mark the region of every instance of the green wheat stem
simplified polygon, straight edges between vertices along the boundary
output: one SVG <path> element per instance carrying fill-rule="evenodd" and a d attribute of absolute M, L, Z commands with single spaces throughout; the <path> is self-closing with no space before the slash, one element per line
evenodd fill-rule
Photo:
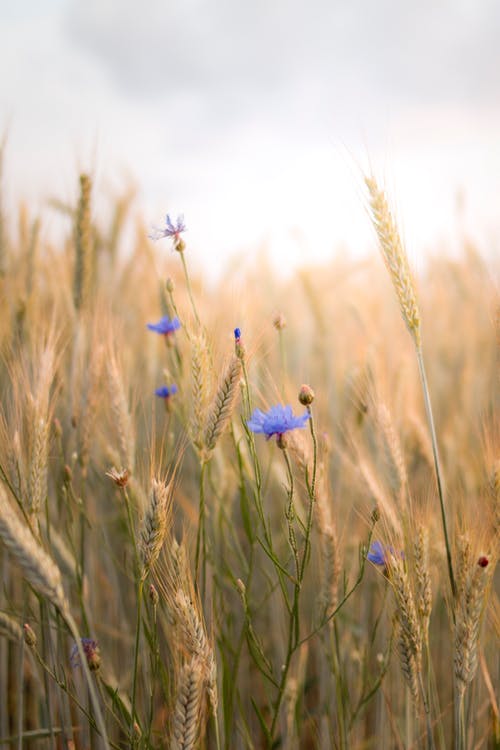
<path fill-rule="evenodd" d="M 133 671 L 132 686 L 131 709 L 131 716 L 130 737 L 132 741 L 134 734 L 134 722 L 136 718 L 136 701 L 137 693 L 138 671 L 138 659 L 140 643 L 141 620 L 142 614 L 142 605 L 144 578 L 140 578 L 137 588 L 137 600 L 136 623 Z"/>
<path fill-rule="evenodd" d="M 417 346 L 416 351 L 421 382 L 423 391 L 425 407 L 431 435 L 432 448 L 440 506 L 444 537 L 445 541 L 448 571 L 453 597 L 455 600 L 457 592 L 453 569 L 450 543 L 449 539 L 443 489 L 442 474 L 440 463 L 432 408 L 424 363 L 423 355 L 421 347 Z"/>
<path fill-rule="evenodd" d="M 294 483 L 292 467 L 287 449 L 283 448 L 282 450 L 286 465 L 289 484 L 287 491 L 288 497 L 288 503 L 286 515 L 290 545 L 294 556 L 297 579 L 294 585 L 293 603 L 291 608 L 286 656 L 283 668 L 270 731 L 270 737 L 274 738 L 276 727 L 288 677 L 292 657 L 300 640 L 299 621 L 299 605 L 301 582 L 300 575 L 301 567 L 293 524 L 295 515 L 294 502 Z"/>
<path fill-rule="evenodd" d="M 208 462 L 202 461 L 200 474 L 199 487 L 199 505 L 198 522 L 195 557 L 195 584 L 198 585 L 198 580 L 200 572 L 200 557 L 201 559 L 201 589 L 203 596 L 205 592 L 206 578 L 206 540 L 205 517 L 205 473 Z"/>

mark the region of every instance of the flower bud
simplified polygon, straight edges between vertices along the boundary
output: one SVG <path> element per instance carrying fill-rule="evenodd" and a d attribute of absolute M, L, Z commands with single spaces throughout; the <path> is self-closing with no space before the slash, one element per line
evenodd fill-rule
<path fill-rule="evenodd" d="M 241 340 L 241 332 L 240 328 L 234 328 L 235 346 L 235 353 L 239 360 L 243 360 L 245 355 L 245 351 L 244 346 Z"/>
<path fill-rule="evenodd" d="M 485 556 L 481 556 L 478 560 L 478 565 L 483 568 L 485 568 L 487 567 L 489 563 L 489 559 Z"/>
<path fill-rule="evenodd" d="M 171 293 L 175 292 L 174 291 L 175 286 L 172 278 L 170 277 L 169 276 L 166 280 L 166 288 L 167 292 Z"/>
<path fill-rule="evenodd" d="M 310 386 L 303 384 L 300 390 L 298 395 L 298 399 L 301 404 L 305 406 L 309 406 L 313 401 L 315 397 L 314 392 Z"/>

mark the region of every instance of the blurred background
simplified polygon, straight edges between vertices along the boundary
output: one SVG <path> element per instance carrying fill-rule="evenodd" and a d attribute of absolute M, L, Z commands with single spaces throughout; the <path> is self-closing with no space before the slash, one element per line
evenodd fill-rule
<path fill-rule="evenodd" d="M 487 254 L 498 253 L 498 219 L 500 203 L 500 5 L 496 0 L 425 0 L 404 3 L 394 0 L 311 0 L 307 3 L 290 0 L 178 0 L 133 0 L 22 0 L 12 3 L 0 2 L 0 128 L 7 133 L 3 198 L 6 208 L 28 200 L 31 211 L 45 210 L 44 233 L 57 232 L 61 215 L 45 211 L 49 200 L 76 201 L 78 171 L 89 171 L 96 179 L 96 196 L 116 196 L 135 184 L 136 205 L 148 224 L 161 224 L 166 212 L 185 214 L 191 262 L 209 278 L 218 276 L 228 263 L 266 248 L 275 267 L 285 274 L 297 266 L 324 261 L 335 252 L 361 256 L 375 247 L 367 212 L 361 173 L 373 169 L 393 195 L 413 263 L 419 268 L 431 247 L 453 251 L 464 232 Z M 95 200 L 96 211 L 106 211 L 105 198 Z"/>

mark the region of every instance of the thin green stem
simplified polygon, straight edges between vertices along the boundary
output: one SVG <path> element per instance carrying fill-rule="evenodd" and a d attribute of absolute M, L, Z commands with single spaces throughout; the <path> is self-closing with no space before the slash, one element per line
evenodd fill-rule
<path fill-rule="evenodd" d="M 154 699 L 156 678 L 158 673 L 159 659 L 157 623 L 157 605 L 153 602 L 152 606 L 153 610 L 151 618 L 152 641 L 151 656 L 151 671 L 152 675 L 150 685 L 150 703 L 148 725 L 146 739 L 146 745 L 149 746 L 152 729 L 154 709 Z"/>
<path fill-rule="evenodd" d="M 199 509 L 195 559 L 195 583 L 197 586 L 200 569 L 200 557 L 201 559 L 201 587 L 202 595 L 204 598 L 206 586 L 206 540 L 205 517 L 205 472 L 207 465 L 207 461 L 203 461 L 201 465 L 199 489 Z"/>
<path fill-rule="evenodd" d="M 301 567 L 293 524 L 295 515 L 294 502 L 294 483 L 292 467 L 287 450 L 283 448 L 282 450 L 286 464 L 289 483 L 288 492 L 288 503 L 286 511 L 286 515 L 290 545 L 294 556 L 297 579 L 294 588 L 293 604 L 290 613 L 288 639 L 285 663 L 282 669 L 280 684 L 270 731 L 270 737 L 274 738 L 275 731 L 279 716 L 281 705 L 284 695 L 292 656 L 300 639 L 299 622 L 299 603 L 301 583 Z"/>
<path fill-rule="evenodd" d="M 278 330 L 279 342 L 280 355 L 281 371 L 281 394 L 284 399 L 285 393 L 286 367 L 286 354 L 284 342 L 283 332 L 281 328 Z"/>
<path fill-rule="evenodd" d="M 191 304 L 192 309 L 198 326 L 201 326 L 200 318 L 199 318 L 194 299 L 193 295 L 189 276 L 187 266 L 184 255 L 184 251 L 181 251 L 180 254 L 184 272 L 186 281 L 187 289 Z"/>
<path fill-rule="evenodd" d="M 308 484 L 309 503 L 306 527 L 304 551 L 300 567 L 299 580 L 301 584 L 304 577 L 306 565 L 309 558 L 311 545 L 310 540 L 311 536 L 315 502 L 316 500 L 316 488 L 317 458 L 317 443 L 312 414 L 310 406 L 307 409 L 310 415 L 309 423 L 313 444 L 313 468 L 311 485 Z"/>
<path fill-rule="evenodd" d="M 426 692 L 424 686 L 422 675 L 421 671 L 419 671 L 419 681 L 422 698 L 424 709 L 426 722 L 427 744 L 427 750 L 435 750 L 435 745 L 433 737 L 432 727 L 431 722 L 431 717 L 429 703 Z"/>
<path fill-rule="evenodd" d="M 441 512 L 442 521 L 446 550 L 449 577 L 452 591 L 453 598 L 456 599 L 456 585 L 453 570 L 450 541 L 448 533 L 447 524 L 442 477 L 435 429 L 432 409 L 423 356 L 421 347 L 417 346 L 416 350 L 419 369 L 424 398 L 426 412 L 430 430 L 437 485 Z"/>
<path fill-rule="evenodd" d="M 136 719 L 136 706 L 138 667 L 138 657 L 140 645 L 141 618 L 142 616 L 142 603 L 144 579 L 142 578 L 138 581 L 137 592 L 137 602 L 136 627 L 133 672 L 131 706 L 131 716 L 130 737 L 132 741 L 134 734 L 134 723 Z"/>

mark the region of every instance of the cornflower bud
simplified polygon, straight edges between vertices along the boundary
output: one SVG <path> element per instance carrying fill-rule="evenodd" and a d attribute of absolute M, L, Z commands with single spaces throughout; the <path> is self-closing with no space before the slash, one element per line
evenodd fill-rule
<path fill-rule="evenodd" d="M 303 383 L 300 390 L 298 395 L 298 399 L 301 404 L 305 406 L 309 406 L 313 401 L 315 397 L 315 394 L 311 387 Z"/>

